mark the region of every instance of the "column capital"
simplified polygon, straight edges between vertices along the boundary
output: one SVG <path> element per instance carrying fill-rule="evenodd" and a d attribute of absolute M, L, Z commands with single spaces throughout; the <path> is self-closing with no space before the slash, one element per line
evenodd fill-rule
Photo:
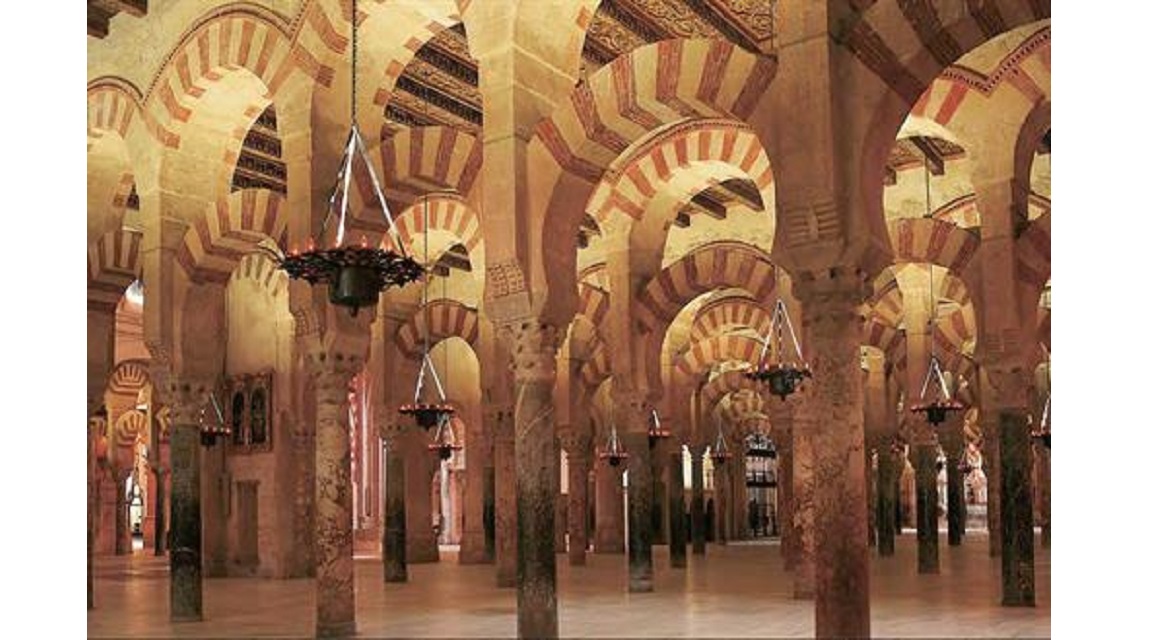
<path fill-rule="evenodd" d="M 1013 361 L 1009 359 L 1001 359 L 982 365 L 987 380 L 984 390 L 985 402 L 994 408 L 1007 408 L 1025 410 L 1029 407 L 1029 391 L 1032 384 L 1032 375 L 1021 361 Z"/>
<path fill-rule="evenodd" d="M 556 354 L 559 346 L 560 332 L 557 327 L 537 319 L 527 319 L 523 321 L 505 324 L 499 327 L 498 332 L 507 342 L 512 360 L 511 369 L 517 382 L 547 382 L 554 381 L 556 377 Z"/>
<path fill-rule="evenodd" d="M 316 393 L 327 392 L 338 392 L 347 393 L 351 379 L 361 371 L 364 365 L 364 359 L 357 353 L 352 353 L 335 350 L 316 349 L 306 352 L 304 359 L 305 369 L 315 382 Z"/>
<path fill-rule="evenodd" d="M 163 394 L 168 404 L 173 428 L 190 425 L 199 425 L 201 417 L 209 400 L 209 395 L 215 387 L 215 379 L 169 373 L 165 376 Z"/>
<path fill-rule="evenodd" d="M 793 288 L 793 293 L 803 306 L 803 323 L 811 328 L 816 337 L 826 333 L 833 335 L 839 335 L 838 329 L 843 323 L 852 321 L 862 323 L 863 318 L 861 306 L 870 293 L 871 285 L 860 268 L 850 265 L 845 265 L 824 271 L 817 277 L 795 281 Z"/>

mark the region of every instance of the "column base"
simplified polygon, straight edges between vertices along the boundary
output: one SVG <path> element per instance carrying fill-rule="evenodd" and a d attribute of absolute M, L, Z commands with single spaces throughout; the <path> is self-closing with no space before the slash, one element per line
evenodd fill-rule
<path fill-rule="evenodd" d="M 316 630 L 316 637 L 332 638 L 333 637 L 348 637 L 356 635 L 356 624 L 354 620 L 346 622 L 333 624 L 317 625 Z"/>

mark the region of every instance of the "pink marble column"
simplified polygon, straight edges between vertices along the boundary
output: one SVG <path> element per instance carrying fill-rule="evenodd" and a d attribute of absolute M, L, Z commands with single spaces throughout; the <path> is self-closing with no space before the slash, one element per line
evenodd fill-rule
<path fill-rule="evenodd" d="M 517 528 L 515 457 L 516 449 L 514 426 L 509 413 L 503 411 L 496 421 L 494 449 L 495 467 L 495 523 L 496 545 L 496 583 L 498 587 L 510 588 L 516 586 Z"/>
<path fill-rule="evenodd" d="M 356 627 L 353 552 L 351 460 L 351 446 L 349 432 L 349 393 L 351 380 L 364 364 L 358 356 L 335 351 L 309 354 L 309 371 L 314 381 L 317 423 L 315 441 L 315 545 L 316 567 L 316 637 L 336 637 L 354 635 Z"/>
<path fill-rule="evenodd" d="M 485 550 L 484 505 L 484 483 L 485 469 L 489 459 L 487 452 L 486 439 L 479 425 L 468 424 L 466 467 L 464 474 L 463 507 L 463 521 L 459 560 L 460 564 L 482 564 L 490 562 Z"/>
<path fill-rule="evenodd" d="M 793 578 L 793 597 L 797 599 L 811 599 L 815 597 L 816 568 L 815 460 L 813 433 L 815 426 L 809 390 L 789 396 L 788 402 L 794 403 L 792 441 L 791 490 L 791 527 L 793 534 L 793 541 L 791 546 Z"/>
<path fill-rule="evenodd" d="M 407 560 L 410 565 L 439 562 L 439 549 L 433 525 L 433 479 L 440 460 L 426 448 L 431 440 L 429 435 L 421 429 L 415 428 L 407 431 L 399 438 L 404 460 L 405 474 L 405 494 Z"/>
<path fill-rule="evenodd" d="M 556 352 L 559 340 L 557 328 L 537 320 L 527 320 L 503 328 L 512 355 L 515 390 L 514 399 L 517 534 L 517 631 L 520 638 L 554 638 L 558 636 L 558 618 L 556 588 L 555 534 L 556 474 L 555 467 L 557 463 L 553 392 L 556 375 Z"/>
<path fill-rule="evenodd" d="M 383 573 L 385 583 L 407 583 L 408 575 L 407 567 L 406 518 L 405 496 L 406 492 L 406 475 L 403 450 L 398 441 L 401 431 L 397 424 L 387 434 L 385 473 L 385 499 L 382 550 L 384 568 Z"/>
<path fill-rule="evenodd" d="M 131 474 L 131 470 L 121 469 L 116 471 L 114 475 L 115 479 L 114 485 L 116 490 L 115 497 L 115 555 L 129 555 L 132 551 L 131 533 L 128 521 L 129 517 L 125 483 Z"/>
<path fill-rule="evenodd" d="M 596 463 L 596 487 L 595 550 L 597 554 L 610 553 L 624 553 L 624 547 L 622 467 L 613 467 L 604 459 L 598 459 Z"/>
<path fill-rule="evenodd" d="M 776 511 L 780 537 L 780 552 L 783 557 L 785 570 L 793 570 L 795 561 L 795 540 L 793 496 L 794 457 L 793 434 L 794 403 L 771 396 L 768 403 L 769 416 L 772 427 L 771 436 L 777 452 L 776 474 L 778 486 Z"/>
<path fill-rule="evenodd" d="M 592 451 L 590 437 L 585 434 L 571 438 L 568 448 L 568 513 L 569 541 L 568 557 L 570 566 L 581 566 L 586 564 L 588 497 L 588 480 L 589 464 Z"/>
<path fill-rule="evenodd" d="M 833 272 L 832 277 L 798 285 L 795 290 L 803 305 L 803 322 L 807 330 L 807 353 L 812 363 L 811 405 L 814 413 L 810 431 L 814 465 L 815 601 L 815 628 L 817 637 L 866 637 L 870 636 L 869 555 L 867 536 L 867 505 L 865 496 L 864 401 L 859 357 L 862 332 L 861 302 L 865 299 L 862 274 Z M 796 427 L 797 435 L 806 430 Z"/>

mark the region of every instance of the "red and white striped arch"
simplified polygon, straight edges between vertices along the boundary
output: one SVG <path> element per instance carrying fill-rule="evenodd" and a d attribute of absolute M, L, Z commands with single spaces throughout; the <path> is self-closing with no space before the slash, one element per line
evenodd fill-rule
<path fill-rule="evenodd" d="M 140 390 L 151 382 L 148 361 L 140 359 L 130 359 L 119 362 L 111 373 L 106 388 L 106 392 L 131 397 L 134 401 Z"/>
<path fill-rule="evenodd" d="M 696 342 L 724 332 L 732 328 L 749 327 L 759 335 L 765 335 L 769 329 L 771 320 L 771 312 L 760 301 L 744 296 L 722 298 L 705 304 L 697 312 L 690 331 L 689 342 Z"/>
<path fill-rule="evenodd" d="M 454 241 L 464 245 L 475 265 L 481 265 L 483 241 L 479 215 L 459 195 L 447 193 L 438 193 L 414 203 L 395 217 L 396 232 L 408 252 L 413 252 L 413 244 L 417 239 L 417 234 L 422 236 L 426 229 L 445 231 L 452 235 Z M 394 244 L 391 234 L 384 234 L 380 247 L 394 249 Z M 437 247 L 430 247 L 429 252 L 434 256 L 448 248 L 447 246 Z M 427 227 L 425 227 L 425 203 L 426 207 Z M 422 256 L 422 247 L 419 252 Z"/>
<path fill-rule="evenodd" d="M 410 202 L 431 192 L 453 191 L 466 197 L 470 193 L 482 166 L 483 152 L 481 141 L 467 133 L 450 127 L 431 126 L 402 129 L 371 151 L 376 167 L 382 167 L 382 185 L 389 193 L 398 195 L 401 199 Z M 358 180 L 360 199 L 373 200 L 374 196 L 370 191 L 370 182 L 365 175 L 363 180 Z"/>
<path fill-rule="evenodd" d="M 759 341 L 745 336 L 735 335 L 721 335 L 712 337 L 700 342 L 693 343 L 689 349 L 675 359 L 674 370 L 679 379 L 673 382 L 677 387 L 684 388 L 701 375 L 709 371 L 712 366 L 724 362 L 744 362 L 750 364 L 757 362 L 762 346 Z"/>
<path fill-rule="evenodd" d="M 254 245 L 266 238 L 272 240 L 282 249 L 286 249 L 288 212 L 285 198 L 274 191 L 263 189 L 243 189 L 222 198 L 205 215 L 194 218 L 176 259 L 193 280 L 205 282 L 226 282 L 241 259 L 253 250 Z"/>
<path fill-rule="evenodd" d="M 892 247 L 896 263 L 908 262 L 933 264 L 947 269 L 957 276 L 961 277 L 977 252 L 980 242 L 977 235 L 950 222 L 927 218 L 900 218 L 888 222 L 888 229 L 892 242 Z"/>
<path fill-rule="evenodd" d="M 474 348 L 479 338 L 479 317 L 476 309 L 464 305 L 454 300 L 439 299 L 429 302 L 426 311 L 422 309 L 418 310 L 402 325 L 397 329 L 396 342 L 399 349 L 407 358 L 420 359 L 425 338 L 433 346 L 442 340 L 458 336 Z"/>
<path fill-rule="evenodd" d="M 665 268 L 649 282 L 637 298 L 636 312 L 638 321 L 649 330 L 658 331 L 668 325 L 685 305 L 698 296 L 718 288 L 740 288 L 748 292 L 753 299 L 767 300 L 775 288 L 776 280 L 774 266 L 763 251 L 751 245 L 732 241 L 718 241 L 700 246 Z"/>
<path fill-rule="evenodd" d="M 88 249 L 87 275 L 88 306 L 109 310 L 114 309 L 128 286 L 142 275 L 141 242 L 144 234 L 134 230 L 122 229 L 104 234 Z"/>

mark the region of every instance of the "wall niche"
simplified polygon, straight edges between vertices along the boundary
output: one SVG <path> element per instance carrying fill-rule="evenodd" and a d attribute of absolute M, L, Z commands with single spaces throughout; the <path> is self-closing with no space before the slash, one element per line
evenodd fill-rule
<path fill-rule="evenodd" d="M 273 415 L 272 386 L 273 371 L 269 369 L 253 374 L 241 374 L 229 377 L 225 382 L 227 392 L 226 417 L 232 433 L 229 443 L 230 452 L 240 454 L 271 452 L 273 443 Z"/>

